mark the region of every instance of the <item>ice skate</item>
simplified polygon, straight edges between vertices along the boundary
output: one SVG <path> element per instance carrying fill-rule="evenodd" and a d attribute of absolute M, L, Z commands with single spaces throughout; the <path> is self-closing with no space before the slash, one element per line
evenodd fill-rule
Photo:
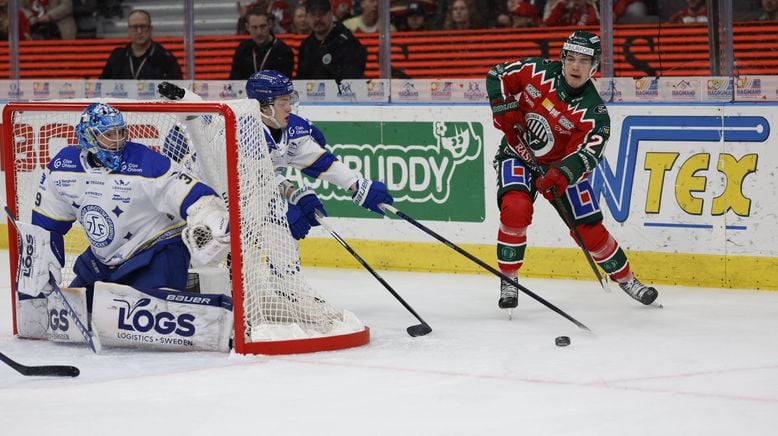
<path fill-rule="evenodd" d="M 518 289 L 514 285 L 507 281 L 503 280 L 501 282 L 501 288 L 500 297 L 498 301 L 498 307 L 502 309 L 508 309 L 509 318 L 512 318 L 512 309 L 517 307 L 518 303 Z"/>
<path fill-rule="evenodd" d="M 634 299 L 645 305 L 650 305 L 654 302 L 658 295 L 657 289 L 643 284 L 636 278 L 632 278 L 630 281 L 618 284 L 623 290 Z"/>

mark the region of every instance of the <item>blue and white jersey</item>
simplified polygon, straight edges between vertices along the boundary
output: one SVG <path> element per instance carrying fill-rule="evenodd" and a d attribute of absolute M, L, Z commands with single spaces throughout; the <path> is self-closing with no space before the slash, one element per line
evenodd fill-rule
<path fill-rule="evenodd" d="M 294 114 L 290 114 L 288 124 L 279 141 L 274 141 L 269 127 L 263 124 L 265 136 L 269 148 L 271 159 L 276 171 L 276 178 L 279 183 L 285 179 L 284 175 L 286 167 L 290 166 L 298 169 L 308 176 L 328 181 L 345 190 L 349 189 L 359 178 L 359 174 L 346 166 L 333 154 L 324 148 L 324 144 L 317 142 L 316 135 L 323 139 L 323 135 L 307 120 Z"/>
<path fill-rule="evenodd" d="M 83 227 L 95 257 L 108 266 L 119 266 L 139 251 L 159 242 L 178 237 L 186 220 L 188 207 L 201 197 L 216 194 L 212 189 L 192 176 L 178 164 L 138 143 L 126 142 L 122 167 L 116 171 L 92 164 L 86 151 L 74 146 L 65 147 L 51 160 L 40 181 L 31 223 L 64 235 L 69 231 L 74 221 L 78 220 Z"/>

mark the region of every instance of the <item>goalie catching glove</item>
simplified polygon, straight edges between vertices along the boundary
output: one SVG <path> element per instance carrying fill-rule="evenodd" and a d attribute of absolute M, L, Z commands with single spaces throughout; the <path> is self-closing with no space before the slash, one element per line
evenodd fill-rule
<path fill-rule="evenodd" d="M 204 266 L 217 263 L 223 260 L 230 248 L 229 231 L 229 215 L 221 199 L 215 196 L 207 196 L 199 199 L 187 209 L 187 224 L 182 233 L 182 239 L 191 254 L 191 261 L 194 266 Z"/>
<path fill-rule="evenodd" d="M 62 235 L 47 230 L 39 226 L 17 221 L 16 226 L 21 241 L 17 274 L 17 288 L 18 292 L 35 297 L 42 293 L 47 296 L 54 290 L 50 280 L 50 276 L 57 283 L 61 283 L 61 269 L 64 265 L 64 240 Z"/>
<path fill-rule="evenodd" d="M 389 194 L 386 186 L 383 182 L 364 179 L 360 179 L 355 183 L 356 191 L 352 196 L 353 203 L 384 216 L 384 212 L 380 207 L 381 204 L 391 205 L 394 201 L 393 197 Z"/>

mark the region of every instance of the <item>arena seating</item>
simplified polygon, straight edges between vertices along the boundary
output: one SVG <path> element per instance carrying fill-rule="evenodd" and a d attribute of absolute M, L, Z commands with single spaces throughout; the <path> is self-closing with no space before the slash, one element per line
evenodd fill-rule
<path fill-rule="evenodd" d="M 560 27 L 531 29 L 489 29 L 473 31 L 396 32 L 391 35 L 392 66 L 396 77 L 425 78 L 471 78 L 483 76 L 490 67 L 501 62 L 531 56 L 558 56 L 563 39 L 574 29 Z M 614 30 L 615 47 L 614 66 L 616 76 L 640 77 L 647 76 L 707 76 L 710 70 L 708 31 L 705 25 L 618 25 Z M 20 49 L 20 75 L 22 79 L 46 78 L 77 79 L 93 79 L 98 77 L 111 49 L 126 43 L 125 39 L 81 39 L 64 43 L 55 41 L 22 41 Z M 774 74 L 778 61 L 778 22 L 737 22 L 734 31 L 736 74 Z M 196 78 L 202 80 L 221 80 L 227 78 L 234 49 L 243 36 L 199 36 L 195 38 L 196 55 L 195 64 Z M 379 76 L 378 35 L 359 35 L 369 52 L 367 75 L 370 79 Z M 155 38 L 174 53 L 185 68 L 183 39 L 179 37 Z M 0 43 L 0 78 L 9 78 L 9 54 L 7 42 Z M 287 34 L 279 36 L 296 50 L 303 37 Z"/>

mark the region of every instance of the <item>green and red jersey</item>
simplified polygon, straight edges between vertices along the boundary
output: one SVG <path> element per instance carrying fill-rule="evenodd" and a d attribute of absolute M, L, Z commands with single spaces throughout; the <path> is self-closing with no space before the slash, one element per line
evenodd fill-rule
<path fill-rule="evenodd" d="M 603 149 L 610 135 L 610 119 L 606 107 L 593 83 L 589 81 L 580 89 L 572 90 L 564 79 L 562 62 L 540 58 L 529 58 L 521 61 L 503 63 L 492 68 L 487 74 L 486 83 L 489 100 L 504 99 L 513 96 L 518 102 L 518 109 L 523 115 L 520 120 L 524 140 L 531 148 L 540 164 L 562 163 L 570 183 L 577 183 L 593 170 L 602 158 Z"/>

